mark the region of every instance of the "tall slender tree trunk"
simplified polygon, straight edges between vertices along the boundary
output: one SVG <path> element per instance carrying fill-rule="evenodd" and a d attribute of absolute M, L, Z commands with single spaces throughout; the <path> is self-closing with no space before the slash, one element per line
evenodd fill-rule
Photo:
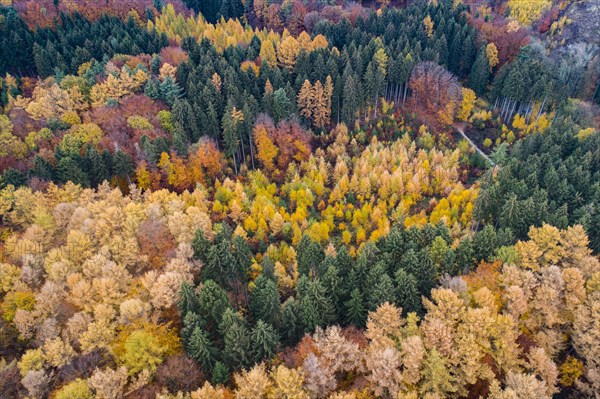
<path fill-rule="evenodd" d="M 512 121 L 515 110 L 518 104 L 518 101 L 514 99 L 513 106 L 508 120 L 509 124 L 511 120 Z"/>
<path fill-rule="evenodd" d="M 246 161 L 244 147 L 244 141 L 243 136 L 239 138 L 241 138 L 241 147 L 242 159 L 245 164 Z"/>
<path fill-rule="evenodd" d="M 254 160 L 253 145 L 252 141 L 251 134 L 249 134 L 249 141 L 250 151 L 252 166 L 253 171 L 255 168 Z"/>

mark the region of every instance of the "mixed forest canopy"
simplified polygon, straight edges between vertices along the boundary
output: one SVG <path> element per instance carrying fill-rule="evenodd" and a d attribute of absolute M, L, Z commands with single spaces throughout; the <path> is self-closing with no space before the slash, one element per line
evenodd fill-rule
<path fill-rule="evenodd" d="M 200 0 L 150 1 L 0 0 L 0 397 L 52 399 L 226 399 L 490 398 L 495 399 L 598 398 L 600 394 L 600 89 L 600 47 L 584 32 L 598 26 L 591 0 L 490 1 Z"/>

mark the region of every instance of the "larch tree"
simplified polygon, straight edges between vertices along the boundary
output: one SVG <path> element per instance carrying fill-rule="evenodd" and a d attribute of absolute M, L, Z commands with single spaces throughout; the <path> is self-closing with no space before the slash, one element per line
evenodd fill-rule
<path fill-rule="evenodd" d="M 294 67 L 296 63 L 296 60 L 300 52 L 300 48 L 299 44 L 296 39 L 292 36 L 288 36 L 279 43 L 277 51 L 277 58 L 282 66 L 286 68 L 291 71 Z"/>
<path fill-rule="evenodd" d="M 300 115 L 305 117 L 310 120 L 313 116 L 313 105 L 315 101 L 315 95 L 313 87 L 309 80 L 305 80 L 298 94 L 297 98 L 298 106 L 300 110 Z"/>
<path fill-rule="evenodd" d="M 259 55 L 261 60 L 268 63 L 269 67 L 273 68 L 277 66 L 277 57 L 273 43 L 269 40 L 264 40 L 261 44 L 260 53 Z"/>

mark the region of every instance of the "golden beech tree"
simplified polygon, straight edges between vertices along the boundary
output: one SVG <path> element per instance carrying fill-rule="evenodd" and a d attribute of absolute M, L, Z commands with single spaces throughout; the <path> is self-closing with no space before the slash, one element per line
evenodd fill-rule
<path fill-rule="evenodd" d="M 257 364 L 247 372 L 235 374 L 234 378 L 237 388 L 235 392 L 236 398 L 241 399 L 266 399 L 268 394 L 271 390 L 273 385 L 265 369 L 264 364 Z"/>
<path fill-rule="evenodd" d="M 18 107 L 24 108 L 33 119 L 37 119 L 59 117 L 65 113 L 74 109 L 76 104 L 66 90 L 61 89 L 59 85 L 53 82 L 51 77 L 42 84 L 36 86 L 33 91 L 31 98 L 25 98 L 18 96 L 14 104 Z"/>
<path fill-rule="evenodd" d="M 269 396 L 270 398 L 277 399 L 291 398 L 300 399 L 308 399 L 310 397 L 307 391 L 303 386 L 304 379 L 302 373 L 295 369 L 290 369 L 281 364 L 273 370 L 271 374 L 274 385 Z"/>
<path fill-rule="evenodd" d="M 254 128 L 254 140 L 257 147 L 257 157 L 263 164 L 267 171 L 271 171 L 271 172 L 275 170 L 274 159 L 279 154 L 279 149 L 275 145 L 268 135 L 266 127 L 263 125 L 256 125 Z"/>
<path fill-rule="evenodd" d="M 474 91 L 470 89 L 466 88 L 462 88 L 462 101 L 459 109 L 456 116 L 458 120 L 463 121 L 467 121 L 470 116 L 476 101 L 476 95 Z"/>

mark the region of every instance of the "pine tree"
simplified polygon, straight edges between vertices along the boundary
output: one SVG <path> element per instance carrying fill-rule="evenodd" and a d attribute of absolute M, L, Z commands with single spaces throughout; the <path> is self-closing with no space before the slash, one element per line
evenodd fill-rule
<path fill-rule="evenodd" d="M 485 46 L 481 46 L 480 50 L 472 67 L 469 77 L 469 81 L 468 83 L 470 88 L 473 89 L 478 96 L 482 96 L 486 93 L 487 87 L 489 81 L 490 73 L 490 66 L 485 49 L 487 48 Z"/>
<path fill-rule="evenodd" d="M 189 354 L 189 344 L 192 336 L 196 328 L 204 329 L 206 327 L 206 323 L 202 320 L 200 316 L 194 313 L 190 312 L 183 317 L 183 324 L 180 335 L 183 343 Z"/>
<path fill-rule="evenodd" d="M 363 303 L 362 296 L 358 288 L 354 288 L 351 293 L 349 300 L 345 302 L 346 316 L 346 321 L 351 324 L 353 324 L 358 327 L 364 327 L 365 322 L 367 317 L 367 311 Z"/>
<path fill-rule="evenodd" d="M 276 354 L 279 343 L 279 337 L 272 325 L 261 320 L 259 320 L 256 324 L 252 332 L 250 339 L 254 362 L 258 363 L 264 359 L 271 359 Z"/>
<path fill-rule="evenodd" d="M 249 331 L 243 321 L 235 321 L 223 329 L 224 341 L 223 356 L 227 364 L 235 368 L 248 367 L 251 363 L 251 344 Z"/>
<path fill-rule="evenodd" d="M 179 300 L 177 304 L 180 316 L 186 315 L 191 312 L 194 313 L 198 313 L 200 306 L 198 299 L 198 297 L 194 291 L 194 288 L 188 282 L 182 282 L 179 295 Z"/>
<path fill-rule="evenodd" d="M 508 198 L 502 207 L 498 219 L 502 226 L 511 227 L 514 231 L 519 232 L 523 228 L 522 223 L 521 209 L 521 205 L 517 198 L 516 194 L 511 194 Z"/>
<path fill-rule="evenodd" d="M 338 319 L 341 319 L 344 312 L 345 288 L 338 269 L 335 263 L 335 259 L 332 259 L 333 264 L 329 265 L 323 275 L 323 285 L 328 293 L 335 307 Z"/>
<path fill-rule="evenodd" d="M 455 261 L 457 269 L 457 274 L 461 273 L 466 274 L 472 268 L 474 264 L 473 249 L 472 240 L 469 238 L 467 238 L 462 240 L 456 250 L 456 257 Z"/>
<path fill-rule="evenodd" d="M 486 225 L 483 230 L 476 233 L 473 240 L 474 257 L 476 261 L 485 260 L 491 260 L 491 258 L 494 253 L 494 249 L 497 247 L 496 232 L 493 226 L 489 225 Z"/>
<path fill-rule="evenodd" d="M 302 292 L 302 288 L 298 287 L 299 307 L 299 314 L 301 323 L 305 333 L 309 333 L 314 332 L 317 327 L 322 327 L 334 321 L 335 319 L 335 309 L 328 294 L 323 286 L 318 280 L 310 281 L 306 284 L 306 292 Z M 300 279 L 307 279 L 303 275 Z"/>
<path fill-rule="evenodd" d="M 212 371 L 211 383 L 215 386 L 228 384 L 230 376 L 230 370 L 222 361 L 217 361 Z"/>
<path fill-rule="evenodd" d="M 160 97 L 168 104 L 172 106 L 177 99 L 181 98 L 182 94 L 182 90 L 178 83 L 168 76 L 159 84 L 159 89 Z"/>
<path fill-rule="evenodd" d="M 290 297 L 282 305 L 280 329 L 280 335 L 282 339 L 282 343 L 287 346 L 293 345 L 298 339 L 301 333 L 301 329 L 299 319 L 299 311 L 297 303 L 294 297 Z"/>
<path fill-rule="evenodd" d="M 377 68 L 374 62 L 370 62 L 367 67 L 366 72 L 363 78 L 365 83 L 366 93 L 367 96 L 372 102 L 374 105 L 377 96 L 379 87 L 378 88 L 379 82 Z"/>
<path fill-rule="evenodd" d="M 421 308 L 420 296 L 417 287 L 417 283 L 415 278 L 412 274 L 408 273 L 400 267 L 395 274 L 396 292 L 396 304 L 403 309 L 404 313 L 413 312 L 419 312 Z"/>
<path fill-rule="evenodd" d="M 34 159 L 34 165 L 31 171 L 32 175 L 41 179 L 48 181 L 52 181 L 55 177 L 54 169 L 50 163 L 44 158 L 36 155 Z"/>
<path fill-rule="evenodd" d="M 236 156 L 239 145 L 239 128 L 241 120 L 239 118 L 239 112 L 233 105 L 231 99 L 227 107 L 222 120 L 223 139 L 225 154 L 233 160 L 236 175 L 237 173 L 237 163 Z"/>
<path fill-rule="evenodd" d="M 392 280 L 387 274 L 385 268 L 381 262 L 379 262 L 374 266 L 373 266 L 369 272 L 367 280 L 367 285 L 369 288 L 367 292 L 367 300 L 366 302 L 368 310 L 373 311 L 377 309 L 382 304 L 386 302 L 392 303 L 396 300 L 395 292 Z"/>
<path fill-rule="evenodd" d="M 86 157 L 89 163 L 91 174 L 91 183 L 94 187 L 98 185 L 104 181 L 110 179 L 110 175 L 109 171 L 104 162 L 102 158 L 95 147 L 91 145 L 87 147 Z"/>
<path fill-rule="evenodd" d="M 429 295 L 430 291 L 435 285 L 437 281 L 437 275 L 435 267 L 428 253 L 427 249 L 423 248 L 420 252 L 419 257 L 419 266 L 415 275 L 417 282 L 417 286 L 421 295 Z"/>
<path fill-rule="evenodd" d="M 297 248 L 297 253 L 298 271 L 300 275 L 310 275 L 308 274 L 316 275 L 318 265 L 320 265 L 324 257 L 324 253 L 320 245 L 305 234 L 302 237 Z"/>
<path fill-rule="evenodd" d="M 354 75 L 350 74 L 344 74 L 346 77 L 342 79 L 345 83 L 344 84 L 343 96 L 342 115 L 342 120 L 349 126 L 353 126 L 359 107 L 361 97 L 359 93 L 360 89 L 358 85 L 357 79 Z"/>
<path fill-rule="evenodd" d="M 199 314 L 208 321 L 212 322 L 215 326 L 219 324 L 226 309 L 230 309 L 230 306 L 226 292 L 218 284 L 211 280 L 206 280 L 202 286 L 202 288 L 198 294 L 199 310 Z"/>
<path fill-rule="evenodd" d="M 36 68 L 39 76 L 43 77 L 47 77 L 53 75 L 54 71 L 51 61 L 50 56 L 46 50 L 41 46 L 37 42 L 33 46 L 33 52 L 35 63 Z"/>
<path fill-rule="evenodd" d="M 20 171 L 13 168 L 6 168 L 0 177 L 0 189 L 3 189 L 9 185 L 16 187 L 22 186 L 26 184 L 26 176 Z"/>
<path fill-rule="evenodd" d="M 235 19 L 239 18 L 243 15 L 244 11 L 244 7 L 241 0 L 223 0 L 219 12 L 220 16 L 226 19 Z"/>
<path fill-rule="evenodd" d="M 218 333 L 224 336 L 228 329 L 234 325 L 239 325 L 246 326 L 246 321 L 241 313 L 232 308 L 227 308 L 222 315 L 221 320 L 218 325 Z"/>
<path fill-rule="evenodd" d="M 249 278 L 253 255 L 252 251 L 245 239 L 236 235 L 233 238 L 233 263 L 230 271 L 232 283 L 234 287 L 234 294 L 236 298 L 236 304 L 238 300 L 238 296 L 243 295 L 246 307 L 248 303 L 247 283 Z M 279 305 L 279 298 L 276 299 Z"/>
<path fill-rule="evenodd" d="M 291 115 L 293 107 L 291 102 L 288 97 L 285 89 L 281 88 L 276 90 L 273 94 L 273 117 L 276 122 L 287 119 Z"/>
<path fill-rule="evenodd" d="M 335 259 L 335 264 L 339 274 L 344 280 L 344 283 L 347 283 L 347 278 L 352 268 L 353 264 L 353 260 L 348 251 L 347 246 L 341 246 L 337 251 Z M 344 284 L 346 289 L 347 289 L 347 284 Z"/>
<path fill-rule="evenodd" d="M 405 252 L 405 253 L 399 266 L 408 273 L 415 275 L 417 273 L 419 266 L 419 260 L 415 251 L 412 247 Z"/>
<path fill-rule="evenodd" d="M 208 261 L 207 255 L 212 244 L 205 236 L 203 231 L 200 229 L 196 230 L 194 238 L 192 242 L 192 248 L 194 252 L 194 258 L 201 260 L 205 265 Z"/>
<path fill-rule="evenodd" d="M 133 164 L 130 156 L 123 152 L 119 150 L 114 153 L 113 158 L 113 170 L 115 175 L 122 178 L 126 179 L 131 184 L 130 177 L 133 172 Z"/>
<path fill-rule="evenodd" d="M 58 177 L 62 182 L 66 182 L 71 181 L 84 187 L 89 187 L 90 185 L 88 175 L 82 170 L 78 164 L 73 158 L 69 157 L 64 157 L 59 160 L 58 165 Z"/>
<path fill-rule="evenodd" d="M 217 358 L 217 350 L 212 344 L 207 332 L 199 327 L 196 327 L 193 332 L 189 340 L 188 349 L 189 355 L 201 365 L 203 369 L 207 371 L 212 370 Z"/>
<path fill-rule="evenodd" d="M 255 286 L 250 295 L 249 310 L 255 320 L 262 320 L 270 324 L 275 326 L 279 325 L 280 311 L 280 298 L 276 283 L 272 280 L 261 274 L 254 282 Z"/>

